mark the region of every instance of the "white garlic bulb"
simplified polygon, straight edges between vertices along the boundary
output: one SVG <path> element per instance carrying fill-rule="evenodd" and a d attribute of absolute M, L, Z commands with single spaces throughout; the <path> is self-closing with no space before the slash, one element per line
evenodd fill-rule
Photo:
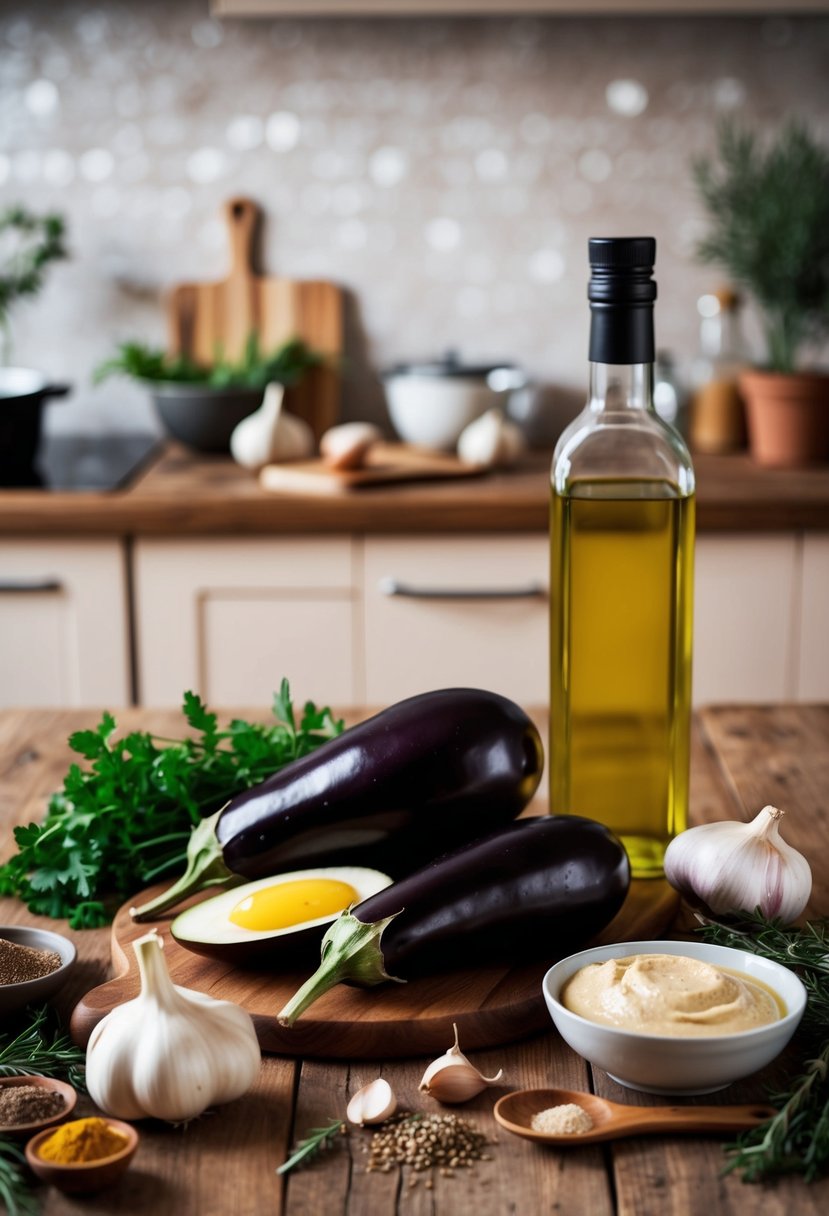
<path fill-rule="evenodd" d="M 709 823 L 689 829 L 675 838 L 666 849 L 664 868 L 666 880 L 692 902 L 697 900 L 711 913 L 722 916 L 740 913 L 752 914 L 758 907 L 767 918 L 779 918 L 785 925 L 793 922 L 803 910 L 811 894 L 812 876 L 807 860 L 783 840 L 779 832 L 779 822 L 784 812 L 767 805 L 750 823 L 730 821 Z"/>
<path fill-rule="evenodd" d="M 433 1061 L 425 1070 L 419 1086 L 420 1092 L 427 1093 L 441 1103 L 456 1104 L 466 1102 L 484 1090 L 487 1086 L 500 1080 L 503 1074 L 502 1068 L 494 1077 L 485 1077 L 466 1057 L 459 1048 L 457 1024 L 452 1023 L 455 1038 L 453 1046 L 442 1056 Z"/>
<path fill-rule="evenodd" d="M 313 454 L 315 445 L 314 434 L 308 423 L 284 410 L 284 385 L 272 381 L 267 385 L 261 406 L 237 425 L 231 434 L 230 448 L 233 458 L 242 466 L 256 470 L 271 462 L 277 463 L 306 458 Z"/>
<path fill-rule="evenodd" d="M 397 1107 L 397 1100 L 388 1082 L 382 1078 L 377 1078 L 357 1091 L 348 1102 L 346 1114 L 349 1121 L 360 1126 L 374 1125 L 384 1122 L 393 1115 Z"/>
<path fill-rule="evenodd" d="M 231 1101 L 245 1093 L 255 1081 L 262 1057 L 250 1015 L 235 1004 L 172 984 L 163 955 L 161 941 L 154 931 L 135 941 L 141 985 L 140 995 L 110 1011 L 94 1029 L 88 1043 L 86 1059 L 86 1084 L 92 1100 L 107 1114 L 124 1119 L 152 1117 L 173 1122 L 187 1121 L 201 1114 L 207 1107 Z"/>
<path fill-rule="evenodd" d="M 501 410 L 495 408 L 486 412 L 467 426 L 459 437 L 457 448 L 460 459 L 466 463 L 483 467 L 505 467 L 515 463 L 525 448 L 523 434 L 516 425 L 505 418 Z"/>
<path fill-rule="evenodd" d="M 364 466 L 367 455 L 372 446 L 382 439 L 382 433 L 378 427 L 373 424 L 362 422 L 352 422 L 341 424 L 331 428 L 322 435 L 320 442 L 320 453 L 327 466 L 336 469 L 355 469 Z"/>

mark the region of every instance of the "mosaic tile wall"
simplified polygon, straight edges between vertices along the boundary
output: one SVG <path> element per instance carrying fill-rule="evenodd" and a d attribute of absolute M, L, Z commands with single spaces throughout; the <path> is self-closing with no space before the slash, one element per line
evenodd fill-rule
<path fill-rule="evenodd" d="M 655 233 L 659 241 L 658 343 L 686 362 L 697 345 L 696 298 L 720 279 L 693 260 L 701 219 L 688 172 L 691 157 L 712 148 L 718 118 L 736 114 L 763 130 L 796 113 L 829 134 L 829 18 L 639 19 L 213 20 L 204 0 L 12 4 L 0 2 L 0 202 L 62 210 L 69 224 L 72 261 L 53 267 L 44 293 L 15 310 L 13 362 L 37 367 L 76 386 L 69 401 L 49 407 L 47 425 L 54 430 L 155 428 L 152 412 L 140 391 L 126 384 L 91 385 L 91 369 L 124 337 L 164 341 L 161 291 L 178 280 L 221 278 L 227 259 L 219 207 L 234 192 L 257 198 L 267 213 L 263 270 L 299 277 L 329 277 L 349 289 L 351 362 L 345 405 L 346 416 L 382 417 L 382 397 L 372 373 L 400 359 L 435 355 L 451 345 L 468 359 L 509 358 L 523 363 L 538 381 L 581 392 L 586 377 L 586 239 L 593 234 Z"/>

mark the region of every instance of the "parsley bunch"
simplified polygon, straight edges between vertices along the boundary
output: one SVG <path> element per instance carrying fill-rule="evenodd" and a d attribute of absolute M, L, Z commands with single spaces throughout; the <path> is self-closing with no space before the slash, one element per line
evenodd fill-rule
<path fill-rule="evenodd" d="M 195 693 L 185 692 L 182 713 L 193 734 L 181 739 L 164 739 L 138 730 L 116 739 L 114 717 L 106 712 L 95 729 L 76 732 L 68 739 L 71 748 L 90 763 L 86 769 L 76 762 L 70 766 L 61 790 L 51 797 L 44 822 L 14 829 L 18 852 L 0 868 L 0 894 L 19 896 L 34 914 L 68 918 L 71 929 L 92 928 L 107 923 L 118 904 L 137 889 L 184 865 L 191 829 L 237 793 L 260 782 L 342 731 L 344 723 L 334 720 L 329 709 L 306 703 L 298 725 L 286 679 L 273 701 L 274 724 L 258 724 L 235 718 L 221 731 L 216 717 Z"/>

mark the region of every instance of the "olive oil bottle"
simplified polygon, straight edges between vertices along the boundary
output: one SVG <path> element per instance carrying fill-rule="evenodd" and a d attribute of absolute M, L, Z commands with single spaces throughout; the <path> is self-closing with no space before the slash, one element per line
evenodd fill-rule
<path fill-rule="evenodd" d="M 680 435 L 658 417 L 652 403 L 653 323 L 655 241 L 651 237 L 590 240 L 591 281 L 590 393 L 585 409 L 562 434 L 555 451 L 551 479 L 551 690 L 550 787 L 551 811 L 581 815 L 604 822 L 625 842 L 636 877 L 660 876 L 666 845 L 687 823 L 691 686 L 694 514 L 694 475 L 689 454 Z"/>

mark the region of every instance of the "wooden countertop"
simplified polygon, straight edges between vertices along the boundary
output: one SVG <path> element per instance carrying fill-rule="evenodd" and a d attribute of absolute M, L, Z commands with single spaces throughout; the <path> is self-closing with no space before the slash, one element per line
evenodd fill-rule
<path fill-rule="evenodd" d="M 142 1122 L 139 1154 L 127 1175 L 115 1187 L 90 1201 L 96 1211 L 153 1216 L 290 1216 L 442 1214 L 449 1216 L 504 1216 L 505 1212 L 583 1214 L 594 1216 L 716 1216 L 814 1216 L 827 1210 L 829 1179 L 809 1186 L 793 1177 L 765 1186 L 745 1186 L 736 1175 L 720 1176 L 724 1161 L 721 1137 L 654 1136 L 565 1151 L 544 1149 L 500 1131 L 489 1160 L 453 1179 L 434 1174 L 430 1190 L 423 1175 L 414 1189 L 395 1172 L 367 1175 L 361 1147 L 368 1134 L 353 1130 L 311 1166 L 280 1179 L 274 1172 L 299 1137 L 343 1114 L 348 1094 L 383 1072 L 404 1105 L 414 1110 L 439 1109 L 416 1092 L 425 1060 L 331 1063 L 266 1057 L 252 1093 L 182 1128 Z M 829 914 L 829 871 L 821 863 L 829 853 L 829 705 L 704 709 L 695 718 L 692 760 L 692 819 L 697 822 L 747 816 L 769 801 L 789 809 L 785 837 L 811 859 L 816 881 L 807 916 Z M 46 796 L 59 786 L 70 756 L 64 741 L 70 731 L 92 724 L 92 710 L 0 712 L 0 857 L 9 854 L 12 827 L 42 815 Z M 507 1084 L 486 1091 L 458 1110 L 494 1138 L 497 1130 L 491 1112 L 494 1099 L 508 1089 L 552 1085 L 595 1092 L 631 1104 L 658 1104 L 659 1099 L 625 1090 L 576 1055 L 551 1031 L 499 1050 L 474 1053 L 475 1062 L 487 1073 L 503 1066 Z M 81 994 L 109 976 L 109 931 L 70 933 L 78 945 L 80 964 L 59 1005 L 66 1014 Z M 768 1083 L 783 1080 L 780 1064 L 703 1102 L 754 1102 L 765 1100 Z M 180 716 L 170 711 L 124 710 L 117 713 L 119 726 L 170 734 L 180 727 Z M 67 932 L 65 923 L 32 917 L 16 900 L 0 899 L 0 923 L 29 923 Z M 73 1216 L 78 1203 L 52 1191 L 45 1197 L 44 1216 Z M 77 1112 L 92 1113 L 89 1099 L 82 1099 Z"/>
<path fill-rule="evenodd" d="M 170 444 L 126 490 L 110 493 L 51 493 L 34 490 L 0 490 L 0 535 L 81 535 L 98 536 L 358 533 L 399 534 L 454 532 L 546 532 L 548 524 L 548 489 L 549 453 L 532 452 L 517 469 L 477 477 L 366 489 L 327 497 L 265 492 L 253 475 L 235 465 L 229 457 L 205 457 Z M 743 454 L 723 457 L 697 456 L 698 498 L 697 522 L 699 531 L 769 532 L 802 529 L 829 529 L 829 465 L 805 470 L 763 470 Z"/>

